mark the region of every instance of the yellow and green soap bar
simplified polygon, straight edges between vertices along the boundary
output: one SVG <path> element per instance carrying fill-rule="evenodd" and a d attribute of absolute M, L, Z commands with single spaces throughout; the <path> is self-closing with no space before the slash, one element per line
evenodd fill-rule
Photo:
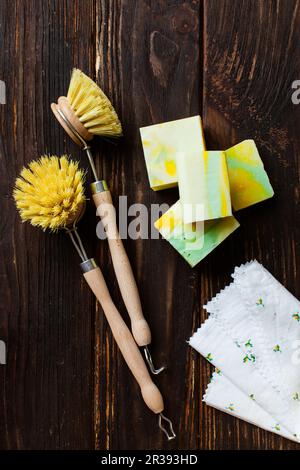
<path fill-rule="evenodd" d="M 162 123 L 140 128 L 141 138 L 150 186 L 155 191 L 177 186 L 178 182 L 177 172 L 176 157 L 177 153 L 184 149 L 185 156 L 205 149 L 205 144 L 201 119 L 200 115 L 187 118 Z"/>
<path fill-rule="evenodd" d="M 265 169 L 254 140 L 245 140 L 225 151 L 226 159 L 227 163 L 230 188 L 232 205 L 235 211 L 242 209 L 270 198 L 274 195 L 274 192 Z"/>
<path fill-rule="evenodd" d="M 184 223 L 190 223 L 194 222 L 221 218 L 231 216 L 232 212 L 228 174 L 225 153 L 221 151 L 198 151 L 187 155 L 182 152 L 177 158 L 177 166 L 178 182 L 180 199 L 182 206 Z"/>
<path fill-rule="evenodd" d="M 183 218 L 182 206 L 179 200 L 164 214 L 154 224 L 156 228 L 161 234 L 178 252 L 189 264 L 192 267 L 194 267 L 219 245 L 224 240 L 239 227 L 238 221 L 232 216 L 215 220 L 211 220 L 197 223 L 185 224 Z"/>

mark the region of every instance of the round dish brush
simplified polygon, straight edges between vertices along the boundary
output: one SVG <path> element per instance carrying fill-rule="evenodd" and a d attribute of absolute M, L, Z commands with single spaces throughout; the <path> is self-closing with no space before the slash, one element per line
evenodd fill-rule
<path fill-rule="evenodd" d="M 88 258 L 77 230 L 76 225 L 78 221 L 83 215 L 85 208 L 84 181 L 84 174 L 78 167 L 78 163 L 71 160 L 64 156 L 60 157 L 54 156 L 43 156 L 39 160 L 31 162 L 28 168 L 24 168 L 16 181 L 13 195 L 22 220 L 29 221 L 32 225 L 55 232 L 62 229 L 68 233 L 82 261 L 80 265 L 83 271 L 84 278 L 100 303 L 110 326 L 114 337 L 127 364 L 141 388 L 141 393 L 146 404 L 155 414 L 159 414 L 159 426 L 170 440 L 175 437 L 171 421 L 162 414 L 164 408 L 163 399 L 159 390 L 152 380 L 139 350 L 129 330 L 111 299 L 106 283 L 100 269 L 93 258 Z M 169 432 L 165 426 L 169 425 Z"/>
<path fill-rule="evenodd" d="M 118 117 L 110 101 L 96 83 L 78 69 L 73 69 L 67 97 L 62 96 L 58 98 L 58 103 L 51 103 L 51 108 L 56 118 L 74 142 L 86 151 L 95 180 L 91 185 L 91 189 L 98 214 L 103 221 L 105 226 L 112 260 L 120 291 L 131 320 L 131 327 L 133 335 L 138 345 L 144 348 L 145 357 L 152 373 L 157 375 L 165 368 L 155 369 L 148 347 L 151 342 L 151 334 L 149 326 L 144 317 L 138 290 L 131 266 L 118 231 L 115 210 L 113 206 L 111 195 L 105 180 L 99 180 L 88 142 L 96 135 L 106 138 L 116 138 L 122 136 L 122 128 Z"/>

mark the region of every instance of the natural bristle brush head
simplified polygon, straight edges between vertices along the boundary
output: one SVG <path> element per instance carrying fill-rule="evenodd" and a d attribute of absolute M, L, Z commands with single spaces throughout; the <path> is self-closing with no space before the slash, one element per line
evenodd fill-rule
<path fill-rule="evenodd" d="M 85 141 L 91 140 L 94 135 L 109 138 L 116 138 L 122 136 L 122 127 L 116 112 L 113 107 L 110 101 L 98 85 L 79 69 L 73 69 L 67 97 L 59 97 L 57 104 L 52 102 L 51 108 L 57 119 L 75 143 L 82 146 L 83 144 L 80 137 Z"/>
<path fill-rule="evenodd" d="M 36 160 L 31 162 L 28 166 L 23 168 L 20 175 L 16 180 L 13 195 L 16 205 L 21 217 L 22 221 L 29 221 L 32 225 L 40 227 L 44 230 L 48 229 L 55 231 L 71 227 L 83 214 L 85 207 L 84 180 L 84 172 L 78 168 L 78 163 L 64 155 L 60 157 L 54 156 L 43 156 Z"/>

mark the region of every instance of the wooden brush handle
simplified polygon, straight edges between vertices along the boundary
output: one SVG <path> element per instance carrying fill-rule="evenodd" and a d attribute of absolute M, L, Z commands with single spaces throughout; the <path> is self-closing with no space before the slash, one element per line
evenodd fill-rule
<path fill-rule="evenodd" d="M 155 384 L 153 383 L 140 351 L 133 337 L 128 328 L 114 304 L 112 300 L 102 273 L 98 266 L 84 274 L 85 279 L 101 305 L 111 329 L 114 337 L 127 364 L 139 385 L 141 389 L 142 396 L 146 404 L 153 412 L 157 414 L 163 411 L 164 407 L 162 395 Z"/>
<path fill-rule="evenodd" d="M 97 212 L 101 219 L 105 219 L 105 227 L 108 238 L 109 247 L 116 276 L 121 293 L 123 299 L 131 320 L 131 327 L 134 338 L 139 346 L 145 346 L 151 343 L 151 334 L 150 329 L 143 315 L 138 289 L 136 283 L 129 260 L 119 235 L 116 220 L 116 213 L 112 201 L 110 191 L 103 191 L 92 195 L 97 208 Z"/>

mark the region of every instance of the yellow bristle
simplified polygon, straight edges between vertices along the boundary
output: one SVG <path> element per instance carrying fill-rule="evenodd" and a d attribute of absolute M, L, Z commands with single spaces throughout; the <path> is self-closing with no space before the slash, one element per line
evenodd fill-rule
<path fill-rule="evenodd" d="M 22 220 L 29 221 L 32 225 L 41 227 L 44 230 L 49 229 L 53 231 L 64 228 L 77 219 L 85 201 L 84 188 L 84 172 L 78 168 L 78 163 L 71 160 L 66 156 L 43 156 L 38 160 L 34 161 L 29 164 L 28 168 L 23 168 L 20 175 L 16 181 L 13 195 Z"/>
<path fill-rule="evenodd" d="M 90 133 L 101 136 L 114 137 L 120 137 L 122 134 L 122 127 L 116 112 L 108 98 L 95 82 L 78 69 L 73 69 L 67 97 L 68 101 L 80 121 Z"/>

